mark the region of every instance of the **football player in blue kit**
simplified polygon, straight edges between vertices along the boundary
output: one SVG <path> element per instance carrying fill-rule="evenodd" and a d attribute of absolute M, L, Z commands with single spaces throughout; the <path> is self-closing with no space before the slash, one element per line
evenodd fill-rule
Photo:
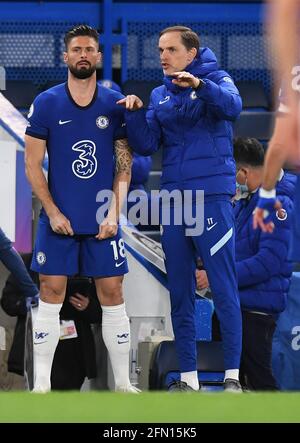
<path fill-rule="evenodd" d="M 102 332 L 112 365 L 116 391 L 139 392 L 129 381 L 130 328 L 122 293 L 123 276 L 128 270 L 123 242 L 118 225 L 118 215 L 131 178 L 132 155 L 127 143 L 123 119 L 124 111 L 115 103 L 124 96 L 96 83 L 96 64 L 101 60 L 98 32 L 87 25 L 78 25 L 66 33 L 64 59 L 68 67 L 68 82 L 54 87 L 37 96 L 28 114 L 29 122 L 26 132 L 26 173 L 34 191 L 42 205 L 32 263 L 32 269 L 40 274 L 40 302 L 34 328 L 34 345 L 35 375 L 34 392 L 46 392 L 51 389 L 50 382 L 51 367 L 55 350 L 59 339 L 59 313 L 65 296 L 67 277 L 76 274 L 94 277 L 98 296 L 103 310 Z M 113 189 L 114 195 L 103 218 L 99 219 L 98 192 Z M 42 165 L 46 149 L 49 159 L 48 183 L 43 173 Z"/>
<path fill-rule="evenodd" d="M 195 322 L 195 278 L 196 258 L 200 256 L 208 272 L 214 299 L 215 308 L 220 320 L 223 341 L 225 368 L 224 388 L 228 391 L 241 392 L 239 380 L 239 370 L 241 350 L 241 317 L 235 267 L 234 215 L 231 200 L 235 192 L 235 176 L 236 172 L 232 146 L 232 123 L 238 116 L 242 107 L 239 93 L 228 73 L 219 69 L 215 56 L 209 48 L 200 48 L 199 36 L 189 28 L 177 26 L 164 29 L 160 34 L 159 43 L 160 58 L 164 76 L 164 84 L 152 91 L 149 108 L 145 115 L 142 101 L 136 96 L 130 95 L 118 102 L 127 108 L 126 119 L 129 145 L 140 154 L 147 156 L 163 146 L 163 159 L 161 189 L 171 192 L 178 190 L 183 194 L 188 190 L 194 197 L 199 189 L 204 191 L 204 229 L 202 234 L 187 235 L 187 223 L 178 224 L 175 219 L 169 224 L 163 223 L 162 243 L 166 259 L 166 265 L 171 301 L 171 315 L 182 380 L 170 384 L 169 391 L 190 391 L 199 389 L 197 369 Z M 175 205 L 170 207 L 171 215 L 174 219 Z M 198 205 L 194 199 L 192 206 L 194 211 Z"/>

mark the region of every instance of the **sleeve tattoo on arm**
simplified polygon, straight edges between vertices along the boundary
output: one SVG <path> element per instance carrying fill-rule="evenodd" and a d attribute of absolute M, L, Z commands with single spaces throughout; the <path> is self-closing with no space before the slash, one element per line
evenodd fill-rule
<path fill-rule="evenodd" d="M 123 173 L 125 173 L 129 175 L 131 174 L 132 160 L 132 151 L 128 144 L 127 139 L 121 139 L 115 141 L 115 145 L 116 167 L 116 174 Z"/>

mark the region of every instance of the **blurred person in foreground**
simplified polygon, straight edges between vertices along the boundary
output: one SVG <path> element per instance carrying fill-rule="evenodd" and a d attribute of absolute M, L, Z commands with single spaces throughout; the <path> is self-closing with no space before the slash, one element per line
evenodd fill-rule
<path fill-rule="evenodd" d="M 269 0 L 266 19 L 276 62 L 275 69 L 276 91 L 280 83 L 284 88 L 284 99 L 279 110 L 280 114 L 276 119 L 273 135 L 268 146 L 265 162 L 264 174 L 253 221 L 254 228 L 260 227 L 265 232 L 272 232 L 274 228 L 272 220 L 273 215 L 281 206 L 280 202 L 276 197 L 275 187 L 282 167 L 285 165 L 292 169 L 299 171 L 300 163 L 300 146 L 299 133 L 300 125 L 299 94 L 297 84 L 292 78 L 292 74 L 295 74 L 295 68 L 299 63 L 299 24 L 300 4 L 299 0 Z"/>

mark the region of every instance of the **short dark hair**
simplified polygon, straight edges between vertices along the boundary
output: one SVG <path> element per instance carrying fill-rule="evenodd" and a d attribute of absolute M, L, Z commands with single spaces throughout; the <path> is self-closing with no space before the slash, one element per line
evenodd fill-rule
<path fill-rule="evenodd" d="M 97 43 L 99 48 L 99 35 L 96 29 L 93 28 L 88 25 L 84 24 L 82 24 L 74 27 L 66 32 L 64 39 L 65 47 L 67 50 L 69 42 L 75 37 L 82 36 L 87 36 L 93 38 Z"/>
<path fill-rule="evenodd" d="M 243 138 L 239 137 L 234 139 L 234 157 L 237 164 L 247 166 L 255 167 L 259 167 L 263 166 L 265 153 L 264 149 L 261 143 L 257 139 L 253 138 Z"/>
<path fill-rule="evenodd" d="M 167 27 L 160 32 L 159 37 L 160 37 L 164 34 L 170 32 L 179 32 L 181 35 L 182 42 L 188 51 L 189 50 L 193 48 L 196 48 L 198 52 L 200 45 L 200 41 L 199 37 L 191 28 L 183 26 L 178 25 L 178 26 Z"/>

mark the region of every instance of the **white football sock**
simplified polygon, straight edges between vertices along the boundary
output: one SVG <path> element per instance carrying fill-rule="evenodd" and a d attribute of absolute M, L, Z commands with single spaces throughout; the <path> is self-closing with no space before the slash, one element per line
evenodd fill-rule
<path fill-rule="evenodd" d="M 34 392 L 45 392 L 50 391 L 51 387 L 50 379 L 51 373 L 51 369 L 54 355 L 60 336 L 60 331 L 59 314 L 62 304 L 54 304 L 46 303 L 40 300 L 36 317 L 33 327 L 34 355 L 34 365 L 35 371 Z"/>
<path fill-rule="evenodd" d="M 224 381 L 228 378 L 232 379 L 239 380 L 239 369 L 227 369 L 229 370 L 225 370 Z"/>
<path fill-rule="evenodd" d="M 183 372 L 180 374 L 181 378 L 181 381 L 186 382 L 188 386 L 195 390 L 199 390 L 199 384 L 198 375 L 197 371 L 192 371 L 188 372 Z"/>
<path fill-rule="evenodd" d="M 125 308 L 125 302 L 124 304 L 113 306 L 102 306 L 102 330 L 103 340 L 108 351 L 113 371 L 116 390 L 123 390 L 129 386 L 130 386 L 129 371 L 130 332 L 129 320 Z"/>

